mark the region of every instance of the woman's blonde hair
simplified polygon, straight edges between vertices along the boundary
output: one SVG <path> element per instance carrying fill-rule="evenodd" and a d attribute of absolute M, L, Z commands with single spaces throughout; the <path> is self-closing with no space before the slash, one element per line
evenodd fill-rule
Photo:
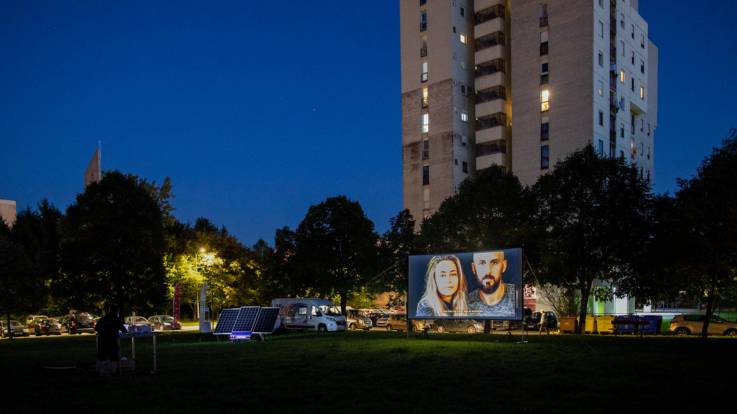
<path fill-rule="evenodd" d="M 437 316 L 452 316 L 460 314 L 463 315 L 467 313 L 468 309 L 466 296 L 467 290 L 467 286 L 461 263 L 458 257 L 453 255 L 447 255 L 443 256 L 436 256 L 432 257 L 428 264 L 425 280 L 426 289 L 420 301 L 428 305 Z M 438 263 L 443 261 L 451 261 L 457 267 L 459 281 L 458 288 L 454 294 L 451 303 L 451 310 L 448 311 L 444 303 L 440 297 L 435 279 L 435 269 Z"/>

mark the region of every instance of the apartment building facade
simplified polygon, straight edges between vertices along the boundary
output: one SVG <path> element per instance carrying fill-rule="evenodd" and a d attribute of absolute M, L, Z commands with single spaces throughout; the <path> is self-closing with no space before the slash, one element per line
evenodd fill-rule
<path fill-rule="evenodd" d="M 590 144 L 603 156 L 622 157 L 637 167 L 645 178 L 652 178 L 654 133 L 657 123 L 657 48 L 649 41 L 647 24 L 639 14 L 637 0 L 400 0 L 402 72 L 403 150 L 403 204 L 420 221 L 435 212 L 444 199 L 455 193 L 463 180 L 492 165 L 500 165 L 517 175 L 524 184 L 530 185 L 570 153 Z"/>

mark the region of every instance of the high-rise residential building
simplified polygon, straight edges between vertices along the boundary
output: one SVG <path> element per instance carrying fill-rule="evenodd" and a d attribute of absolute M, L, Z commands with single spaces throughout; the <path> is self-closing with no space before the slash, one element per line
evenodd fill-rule
<path fill-rule="evenodd" d="M 16 218 L 16 201 L 12 200 L 6 200 L 0 199 L 0 220 L 4 221 L 7 226 L 11 227 L 14 225 Z"/>
<path fill-rule="evenodd" d="M 500 165 L 517 175 L 523 184 L 530 185 L 572 152 L 589 144 L 603 156 L 622 157 L 640 170 L 644 178 L 652 179 L 654 133 L 657 122 L 657 80 L 658 50 L 648 38 L 648 25 L 639 14 L 637 0 L 400 0 L 402 73 L 403 149 L 403 203 L 419 221 L 436 211 L 442 201 L 454 193 L 464 179 L 491 165 Z"/>

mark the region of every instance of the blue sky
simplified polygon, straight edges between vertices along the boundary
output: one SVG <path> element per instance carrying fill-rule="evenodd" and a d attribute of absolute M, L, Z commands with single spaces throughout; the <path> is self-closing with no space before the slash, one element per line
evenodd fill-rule
<path fill-rule="evenodd" d="M 185 222 L 203 216 L 226 227 L 248 245 L 263 237 L 271 244 L 275 228 L 298 225 L 309 205 L 340 193 L 359 201 L 381 232 L 387 228 L 388 220 L 401 209 L 401 112 L 398 2 L 394 0 L 369 1 L 359 9 L 342 1 L 298 2 L 274 10 L 272 2 L 161 2 L 34 1 L 4 2 L 0 5 L 0 182 L 0 198 L 17 200 L 19 210 L 46 198 L 64 210 L 83 187 L 83 172 L 99 141 L 103 150 L 103 168 L 133 173 L 160 182 L 167 176 L 173 179 L 175 215 Z M 659 120 L 655 149 L 655 191 L 674 191 L 676 177 L 689 177 L 706 154 L 737 124 L 737 87 L 731 72 L 737 67 L 737 1 L 708 1 L 698 8 L 688 1 L 641 1 L 641 13 L 650 25 L 650 35 L 660 50 Z"/>

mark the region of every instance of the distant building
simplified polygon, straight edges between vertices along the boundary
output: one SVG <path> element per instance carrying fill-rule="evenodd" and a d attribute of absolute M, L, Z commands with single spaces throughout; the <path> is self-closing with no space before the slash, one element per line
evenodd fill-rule
<path fill-rule="evenodd" d="M 647 179 L 652 177 L 655 129 L 657 124 L 657 88 L 658 50 L 649 39 L 647 22 L 638 14 L 638 0 L 400 0 L 403 176 L 403 203 L 419 223 L 436 211 L 444 200 L 455 193 L 463 180 L 492 165 L 499 165 L 516 175 L 524 185 L 530 185 L 571 153 L 589 144 L 603 156 L 623 158 Z"/>
<path fill-rule="evenodd" d="M 91 159 L 85 172 L 84 178 L 84 182 L 85 188 L 91 184 L 94 183 L 100 182 L 102 177 L 101 174 L 101 152 L 100 148 L 98 148 Z"/>
<path fill-rule="evenodd" d="M 11 228 L 15 222 L 16 218 L 16 201 L 12 200 L 4 200 L 0 199 L 0 218 Z"/>

